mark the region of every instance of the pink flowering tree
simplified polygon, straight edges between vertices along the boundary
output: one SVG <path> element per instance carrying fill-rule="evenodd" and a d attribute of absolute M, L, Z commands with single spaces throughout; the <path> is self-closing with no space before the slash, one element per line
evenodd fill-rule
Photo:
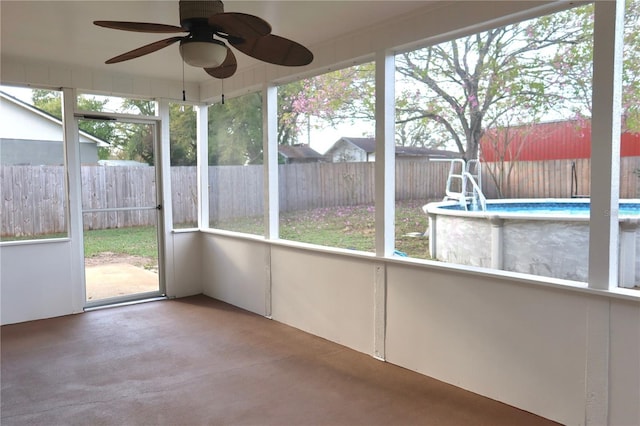
<path fill-rule="evenodd" d="M 312 117 L 314 123 L 330 126 L 358 120 L 373 120 L 374 102 L 374 63 L 367 63 L 326 73 L 318 76 L 294 82 L 280 87 L 278 91 L 278 108 L 279 144 L 291 144 L 296 142 L 305 128 L 308 132 Z"/>
<path fill-rule="evenodd" d="M 562 85 L 570 83 L 568 75 L 559 75 L 550 62 L 563 46 L 590 46 L 592 36 L 585 32 L 582 20 L 576 17 L 576 11 L 571 10 L 491 30 L 402 54 L 397 57 L 397 71 L 400 77 L 397 92 L 397 124 L 412 127 L 414 133 L 429 135 L 431 146 L 455 146 L 465 159 L 477 159 L 480 140 L 487 129 L 507 125 L 517 117 L 518 124 L 535 122 L 546 116 L 567 109 L 567 92 Z"/>
<path fill-rule="evenodd" d="M 558 77 L 558 82 L 562 89 L 572 98 L 573 102 L 569 104 L 571 113 L 579 120 L 590 120 L 591 116 L 592 65 L 593 57 L 593 52 L 591 44 L 564 44 L 556 53 L 552 59 L 551 64 Z M 640 0 L 627 0 L 625 11 L 623 62 L 623 85 L 622 89 L 623 131 L 629 131 L 636 132 L 640 131 Z M 570 25 L 575 26 L 580 25 L 582 32 L 592 39 L 593 31 L 593 4 L 585 7 L 578 8 L 572 16 L 575 21 Z"/>
<path fill-rule="evenodd" d="M 640 0 L 628 0 L 627 5 L 625 19 L 624 51 L 622 99 L 623 109 L 623 125 L 625 130 L 636 132 L 640 132 Z"/>

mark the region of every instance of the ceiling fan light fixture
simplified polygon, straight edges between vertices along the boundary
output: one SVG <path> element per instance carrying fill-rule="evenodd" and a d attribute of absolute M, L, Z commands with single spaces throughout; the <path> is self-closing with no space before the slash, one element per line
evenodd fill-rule
<path fill-rule="evenodd" d="M 226 58 L 227 54 L 227 47 L 221 42 L 213 39 L 204 41 L 196 40 L 183 40 L 180 44 L 180 53 L 184 61 L 189 65 L 201 68 L 214 68 L 220 66 Z"/>

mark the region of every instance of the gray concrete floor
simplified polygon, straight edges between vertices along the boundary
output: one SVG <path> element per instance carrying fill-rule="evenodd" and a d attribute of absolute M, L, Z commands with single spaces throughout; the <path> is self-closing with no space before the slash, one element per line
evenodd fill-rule
<path fill-rule="evenodd" d="M 547 425 L 554 423 L 537 416 L 386 363 L 336 344 L 203 296 L 102 309 L 81 314 L 5 326 L 1 330 L 1 422 L 3 426 L 24 425 L 359 425 Z"/>

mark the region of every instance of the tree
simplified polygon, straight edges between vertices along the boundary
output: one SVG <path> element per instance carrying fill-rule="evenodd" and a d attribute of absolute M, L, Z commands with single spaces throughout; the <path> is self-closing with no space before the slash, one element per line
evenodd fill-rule
<path fill-rule="evenodd" d="M 624 60 L 623 69 L 623 90 L 622 94 L 623 116 L 623 122 L 624 130 L 635 132 L 640 132 L 640 0 L 627 0 L 627 4 L 625 22 L 625 33 L 624 37 L 625 43 L 623 55 Z"/>
<path fill-rule="evenodd" d="M 374 108 L 373 96 L 374 86 L 373 64 L 365 64 L 282 85 L 278 89 L 278 144 L 289 145 L 296 143 L 304 126 L 308 124 L 310 117 L 314 117 L 320 121 L 331 125 L 342 122 L 361 119 L 372 120 Z M 229 99 L 223 104 L 219 103 L 209 107 L 209 164 L 254 164 L 263 162 L 262 135 L 262 98 L 259 92 L 235 98 Z"/>
<path fill-rule="evenodd" d="M 300 120 L 302 112 L 297 110 L 296 105 L 297 98 L 303 93 L 304 87 L 303 80 L 298 80 L 288 84 L 278 87 L 277 92 L 278 124 L 278 145 L 291 145 L 295 144 L 301 131 L 300 124 Z"/>
<path fill-rule="evenodd" d="M 627 0 L 625 11 L 623 63 L 623 85 L 622 89 L 623 131 L 640 132 L 640 0 Z M 566 90 L 571 94 L 574 100 L 571 111 L 579 119 L 587 120 L 591 118 L 592 63 L 593 59 L 593 52 L 591 44 L 562 45 L 552 60 L 552 66 L 563 81 L 567 82 Z M 576 9 L 572 16 L 575 21 L 572 25 L 581 25 L 583 31 L 588 38 L 593 38 L 593 23 L 594 5 L 589 5 L 584 7 Z"/>
<path fill-rule="evenodd" d="M 197 141 L 196 114 L 193 106 L 171 103 L 169 107 L 170 160 L 171 166 L 182 166 L 195 165 L 197 161 Z M 152 127 L 137 124 L 119 123 L 116 144 L 120 150 L 120 158 L 146 162 L 153 165 L 154 155 L 153 136 L 150 132 Z M 151 116 L 155 115 L 155 103 L 151 101 L 135 99 L 125 99 L 120 108 L 121 112 Z"/>
<path fill-rule="evenodd" d="M 588 5 L 487 31 L 397 56 L 396 145 L 408 146 L 450 147 L 452 142 L 466 159 L 477 158 L 480 139 L 487 129 L 537 122 L 547 118 L 590 118 L 593 23 L 593 5 Z M 312 78 L 294 82 L 279 88 L 279 144 L 293 144 L 312 119 L 328 125 L 357 119 L 374 120 L 374 64 L 366 64 L 328 73 Z M 640 129 L 640 108 L 637 100 L 640 96 L 640 0 L 627 0 L 625 36 L 623 106 L 626 129 Z"/>
<path fill-rule="evenodd" d="M 258 92 L 226 100 L 224 104 L 220 103 L 210 106 L 208 111 L 209 125 L 209 165 L 234 165 L 259 164 L 263 163 L 262 114 L 262 96 Z"/>
<path fill-rule="evenodd" d="M 528 142 L 529 138 L 538 138 L 546 136 L 535 123 L 531 123 L 522 125 L 514 125 L 510 122 L 505 125 L 489 129 L 484 134 L 483 143 L 488 145 L 495 156 L 494 160 L 486 163 L 486 169 L 493 182 L 496 189 L 498 198 L 512 198 L 511 189 L 511 175 L 516 165 L 521 152 Z"/>
<path fill-rule="evenodd" d="M 32 92 L 32 101 L 33 105 L 40 109 L 61 120 L 62 120 L 62 96 L 61 92 L 41 89 L 34 89 Z"/>
<path fill-rule="evenodd" d="M 452 141 L 465 159 L 477 159 L 479 143 L 486 129 L 504 124 L 506 117 L 517 111 L 522 122 L 534 122 L 560 104 L 563 108 L 566 102 L 564 91 L 558 90 L 559 76 L 549 64 L 549 59 L 562 46 L 590 43 L 589 35 L 584 32 L 580 20 L 574 19 L 574 11 L 565 11 L 529 21 L 490 30 L 448 42 L 402 54 L 397 57 L 397 72 L 402 76 L 402 80 L 397 112 L 399 124 L 410 123 L 427 134 L 433 135 L 433 145 L 446 145 Z"/>
<path fill-rule="evenodd" d="M 289 83 L 278 88 L 278 143 L 290 145 L 297 142 L 298 138 L 304 127 L 310 130 L 312 119 L 317 123 L 325 125 L 334 126 L 338 124 L 359 121 L 373 121 L 375 110 L 375 63 L 367 63 L 330 72 L 314 77 Z"/>
<path fill-rule="evenodd" d="M 80 129 L 109 143 L 109 148 L 99 148 L 98 155 L 100 159 L 122 159 L 139 161 L 154 165 L 154 138 L 151 132 L 151 126 L 132 123 L 82 119 L 79 124 Z M 195 117 L 191 107 L 184 108 L 177 104 L 172 104 L 170 111 L 170 126 L 172 153 L 172 162 L 180 165 L 195 164 Z M 61 92 L 36 89 L 32 93 L 33 105 L 60 119 L 62 118 Z M 152 116 L 155 115 L 155 102 L 147 100 L 133 99 L 124 99 L 117 108 L 117 112 Z M 77 98 L 79 110 L 96 111 L 104 111 L 110 99 L 84 95 Z M 191 111 L 191 116 L 187 111 Z"/>
<path fill-rule="evenodd" d="M 121 122 L 116 122 L 115 125 L 114 137 L 112 141 L 112 155 L 119 159 L 126 160 L 132 160 L 146 163 L 150 165 L 155 165 L 155 155 L 154 136 L 152 133 L 152 126 L 144 124 Z M 119 107 L 119 112 L 151 116 L 155 115 L 155 103 L 152 101 L 137 99 L 125 99 Z"/>
<path fill-rule="evenodd" d="M 62 120 L 62 95 L 60 91 L 54 91 L 42 89 L 34 89 L 32 92 L 32 101 L 34 106 L 61 120 Z M 110 143 L 112 140 L 115 128 L 112 122 L 93 120 L 81 120 L 79 124 L 80 129 L 98 138 Z M 94 97 L 89 97 L 83 96 L 78 99 L 78 108 L 83 110 L 92 111 L 102 111 L 108 100 L 100 100 Z M 109 148 L 98 147 L 98 159 L 109 159 Z"/>
<path fill-rule="evenodd" d="M 170 104 L 170 161 L 172 166 L 192 166 L 197 164 L 197 139 L 196 112 L 194 107 L 185 105 L 175 104 Z"/>

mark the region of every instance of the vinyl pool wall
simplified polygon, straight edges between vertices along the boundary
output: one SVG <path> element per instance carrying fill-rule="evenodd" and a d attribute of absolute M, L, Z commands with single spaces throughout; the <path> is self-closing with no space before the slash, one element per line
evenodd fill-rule
<path fill-rule="evenodd" d="M 586 282 L 588 278 L 589 228 L 588 216 L 580 215 L 523 213 L 467 211 L 443 208 L 457 203 L 448 201 L 428 204 L 423 208 L 429 217 L 429 241 L 431 256 L 439 261 L 511 271 L 543 276 Z M 622 215 L 620 219 L 620 286 L 634 287 L 640 278 L 640 228 L 640 216 Z M 490 200 L 489 203 L 530 202 L 534 204 L 563 203 L 571 204 L 578 201 L 562 199 L 544 199 L 540 200 Z"/>

